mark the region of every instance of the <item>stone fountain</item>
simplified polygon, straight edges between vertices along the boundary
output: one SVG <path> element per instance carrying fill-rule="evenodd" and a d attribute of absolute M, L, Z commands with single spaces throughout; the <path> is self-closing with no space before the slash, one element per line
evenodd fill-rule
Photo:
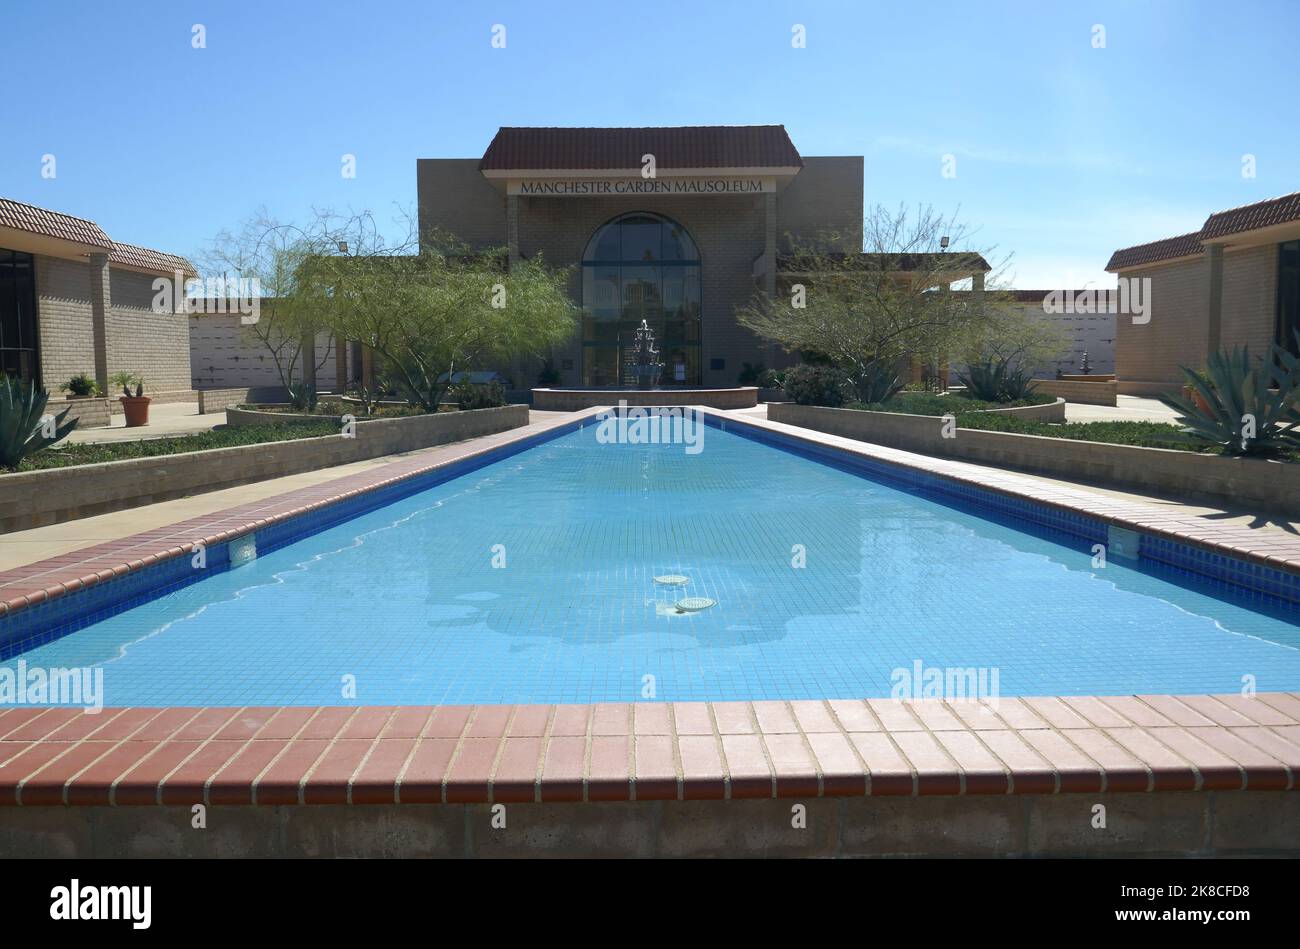
<path fill-rule="evenodd" d="M 643 319 L 635 332 L 635 360 L 632 368 L 637 390 L 648 390 L 656 388 L 665 364 L 659 358 L 659 351 L 655 349 L 653 333 L 648 326 L 647 321 Z"/>

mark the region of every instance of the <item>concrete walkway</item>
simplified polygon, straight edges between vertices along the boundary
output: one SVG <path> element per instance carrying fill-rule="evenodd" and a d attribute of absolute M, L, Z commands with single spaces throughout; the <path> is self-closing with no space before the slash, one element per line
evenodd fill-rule
<path fill-rule="evenodd" d="M 97 428 L 78 428 L 65 441 L 77 444 L 96 444 L 131 441 L 203 432 L 226 423 L 226 416 L 224 412 L 199 415 L 197 402 L 178 402 L 174 403 L 151 404 L 150 409 L 150 423 L 145 427 L 125 428 L 125 416 L 119 413 L 112 416 L 110 426 Z"/>
<path fill-rule="evenodd" d="M 1071 403 L 1066 404 L 1066 422 L 1119 421 L 1141 421 L 1171 423 L 1176 422 L 1176 413 L 1155 398 L 1118 395 L 1116 407 Z"/>

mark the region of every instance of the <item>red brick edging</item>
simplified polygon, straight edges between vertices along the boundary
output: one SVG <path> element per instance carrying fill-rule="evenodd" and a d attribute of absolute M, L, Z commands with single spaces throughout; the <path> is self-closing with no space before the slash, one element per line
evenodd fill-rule
<path fill-rule="evenodd" d="M 1300 766 L 1300 693 L 1263 693 L 1255 697 L 1205 695 L 1004 699 L 989 706 L 965 702 L 869 700 L 403 707 L 116 708 L 89 715 L 79 709 L 20 707 L 0 711 L 0 805 L 379 804 L 730 799 L 834 796 L 1026 794 L 1295 789 Z"/>

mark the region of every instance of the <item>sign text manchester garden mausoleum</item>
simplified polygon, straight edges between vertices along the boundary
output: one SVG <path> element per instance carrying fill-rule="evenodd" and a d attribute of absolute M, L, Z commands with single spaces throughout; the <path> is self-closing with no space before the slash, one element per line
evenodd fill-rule
<path fill-rule="evenodd" d="M 707 194 L 753 194 L 776 190 L 774 182 L 761 178 L 730 179 L 726 178 L 635 178 L 625 179 L 535 180 L 524 180 L 511 185 L 511 193 L 523 195 L 576 196 L 678 194 L 700 195 Z"/>

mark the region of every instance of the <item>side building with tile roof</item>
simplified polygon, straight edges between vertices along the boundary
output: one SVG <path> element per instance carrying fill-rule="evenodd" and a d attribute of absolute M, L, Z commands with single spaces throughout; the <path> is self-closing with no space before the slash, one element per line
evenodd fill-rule
<path fill-rule="evenodd" d="M 1114 251 L 1106 268 L 1122 280 L 1137 279 L 1149 288 L 1148 311 L 1134 319 L 1132 314 L 1117 314 L 1115 368 L 1121 394 L 1145 395 L 1178 389 L 1184 381 L 1180 366 L 1201 370 L 1211 352 L 1246 344 L 1254 354 L 1263 354 L 1275 340 L 1294 352 L 1300 350 L 1294 334 L 1300 327 L 1300 194 L 1296 193 L 1211 214 L 1198 231 Z"/>
<path fill-rule="evenodd" d="M 81 372 L 95 378 L 107 394 L 109 377 L 122 370 L 143 376 L 147 393 L 182 398 L 191 390 L 188 318 L 155 305 L 157 278 L 181 281 L 196 276 L 194 267 L 185 258 L 113 240 L 92 221 L 0 197 L 0 371 L 36 382 L 57 398 L 60 386 Z"/>

